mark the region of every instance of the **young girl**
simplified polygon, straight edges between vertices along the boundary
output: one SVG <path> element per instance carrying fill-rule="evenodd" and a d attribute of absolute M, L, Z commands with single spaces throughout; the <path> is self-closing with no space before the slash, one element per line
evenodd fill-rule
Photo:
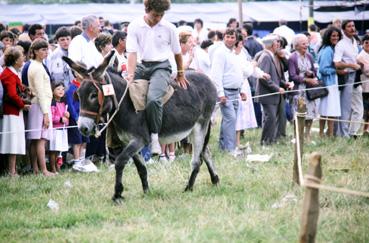
<path fill-rule="evenodd" d="M 65 97 L 64 82 L 58 82 L 53 85 L 53 99 L 51 104 L 52 120 L 54 129 L 53 132 L 53 136 L 50 142 L 50 157 L 51 171 L 55 173 L 55 172 L 60 170 L 61 164 L 56 164 L 57 156 L 62 152 L 68 151 L 68 136 L 67 131 L 64 127 L 68 125 L 69 121 L 69 113 L 67 110 L 67 106 L 65 101 Z"/>

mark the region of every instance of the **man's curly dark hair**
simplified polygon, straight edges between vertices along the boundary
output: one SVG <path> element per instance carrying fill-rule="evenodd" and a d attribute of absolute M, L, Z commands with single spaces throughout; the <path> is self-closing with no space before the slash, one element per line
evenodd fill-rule
<path fill-rule="evenodd" d="M 148 12 L 149 12 L 152 10 L 158 13 L 160 13 L 164 12 L 170 8 L 171 1 L 169 0 L 144 0 L 145 11 Z"/>

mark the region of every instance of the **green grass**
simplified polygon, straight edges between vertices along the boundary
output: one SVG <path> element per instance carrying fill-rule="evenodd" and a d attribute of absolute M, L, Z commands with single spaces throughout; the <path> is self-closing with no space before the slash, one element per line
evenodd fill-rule
<path fill-rule="evenodd" d="M 253 149 L 253 153 L 274 153 L 271 161 L 264 163 L 252 163 L 220 153 L 217 148 L 218 126 L 213 131 L 210 145 L 220 179 L 220 184 L 217 188 L 211 184 L 207 169 L 203 166 L 198 176 L 193 192 L 182 193 L 190 172 L 190 158 L 187 154 L 179 158 L 169 167 L 158 165 L 148 165 L 149 183 L 152 191 L 144 196 L 135 166 L 130 165 L 126 167 L 123 180 L 125 187 L 123 204 L 118 206 L 112 203 L 111 198 L 113 191 L 115 172 L 105 167 L 101 167 L 101 172 L 94 174 L 82 174 L 65 171 L 53 179 L 31 175 L 13 179 L 6 177 L 0 177 L 0 242 L 192 242 L 297 242 L 299 233 L 301 212 L 304 189 L 293 185 L 292 178 L 293 145 L 286 139 L 283 143 L 262 149 L 259 145 L 260 130 L 248 130 L 242 143 L 249 141 Z M 322 152 L 323 183 L 363 191 L 369 191 L 369 151 L 369 138 L 354 140 L 334 139 L 319 139 L 315 133 L 313 139 L 317 143 L 304 146 L 305 155 L 314 151 Z M 330 192 L 321 191 L 317 242 L 369 242 L 369 199 Z M 280 201 L 288 193 L 294 193 L 298 202 L 290 202 L 278 209 L 272 208 L 273 204 Z M 57 201 L 60 207 L 59 212 L 54 212 L 46 207 L 50 198 Z M 63 185 L 69 179 L 73 188 L 67 188 Z M 304 157 L 304 172 L 308 166 Z M 289 127 L 290 137 L 292 132 Z"/>

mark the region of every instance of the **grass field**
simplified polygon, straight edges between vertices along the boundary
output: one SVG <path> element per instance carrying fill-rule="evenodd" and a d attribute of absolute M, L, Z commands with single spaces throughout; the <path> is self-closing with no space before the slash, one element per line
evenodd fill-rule
<path fill-rule="evenodd" d="M 135 166 L 131 165 L 126 167 L 123 180 L 125 187 L 123 204 L 118 206 L 112 203 L 111 198 L 113 191 L 115 172 L 102 165 L 98 174 L 82 174 L 65 171 L 53 179 L 31 175 L 13 179 L 6 177 L 0 177 L 0 242 L 192 242 L 297 242 L 298 236 L 304 190 L 292 184 L 293 146 L 288 139 L 277 145 L 266 148 L 259 147 L 260 130 L 248 130 L 242 143 L 249 141 L 254 153 L 273 154 L 272 159 L 266 163 L 246 162 L 245 158 L 235 159 L 218 151 L 217 144 L 218 132 L 216 128 L 211 137 L 211 148 L 220 179 L 219 187 L 212 186 L 206 167 L 202 167 L 196 182 L 193 192 L 182 193 L 190 172 L 189 155 L 180 156 L 171 166 L 156 164 L 148 166 L 149 180 L 151 192 L 144 196 Z M 368 192 L 369 188 L 369 138 L 361 138 L 357 140 L 330 139 L 320 139 L 314 134 L 315 144 L 305 145 L 305 155 L 313 151 L 322 152 L 323 183 Z M 330 192 L 321 191 L 317 242 L 369 242 L 369 199 Z M 59 203 L 59 211 L 52 211 L 46 206 L 50 198 Z M 282 198 L 288 194 L 296 197 L 283 203 Z M 72 187 L 65 186 L 65 182 L 70 182 Z M 305 172 L 307 162 L 304 158 Z M 292 132 L 289 126 L 290 138 Z"/>

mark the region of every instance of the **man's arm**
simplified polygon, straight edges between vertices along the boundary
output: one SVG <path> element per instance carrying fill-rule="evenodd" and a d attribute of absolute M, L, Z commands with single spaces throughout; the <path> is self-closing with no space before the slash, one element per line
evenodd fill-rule
<path fill-rule="evenodd" d="M 360 69 L 360 65 L 359 65 L 356 63 L 352 64 L 343 62 L 342 60 L 344 51 L 344 45 L 341 43 L 343 42 L 338 42 L 336 46 L 335 47 L 334 57 L 333 61 L 336 68 L 336 69 L 340 69 L 340 70 L 348 68 L 355 70 L 356 70 Z"/>
<path fill-rule="evenodd" d="M 225 61 L 226 63 L 225 57 L 222 51 L 217 49 L 214 54 L 213 63 L 212 61 L 210 76 L 217 90 L 217 94 L 218 98 L 220 98 L 225 97 L 223 85 L 223 78 L 225 66 Z"/>
<path fill-rule="evenodd" d="M 137 64 L 137 53 L 135 52 L 130 52 L 129 54 L 128 52 L 127 65 L 127 78 L 126 78 L 128 82 L 130 82 L 134 80 L 134 75 L 136 70 Z"/>
<path fill-rule="evenodd" d="M 187 89 L 188 82 L 185 78 L 184 71 L 182 55 L 183 54 L 179 53 L 174 55 L 175 56 L 175 60 L 177 65 L 177 78 L 176 80 L 179 85 L 180 86 L 185 89 Z"/>
<path fill-rule="evenodd" d="M 354 70 L 358 70 L 360 69 L 360 65 L 356 63 L 346 63 L 342 61 L 338 61 L 340 62 L 334 62 L 336 68 L 338 69 L 342 69 L 349 68 Z"/>
<path fill-rule="evenodd" d="M 272 70 L 272 63 L 273 61 L 271 56 L 267 55 L 262 55 L 259 60 L 259 68 L 264 72 L 270 75 Z M 261 83 L 267 88 L 273 92 L 277 92 L 280 91 L 280 87 L 277 86 L 269 76 L 269 79 L 265 79 L 264 77 L 260 78 L 259 77 L 259 82 Z"/>

